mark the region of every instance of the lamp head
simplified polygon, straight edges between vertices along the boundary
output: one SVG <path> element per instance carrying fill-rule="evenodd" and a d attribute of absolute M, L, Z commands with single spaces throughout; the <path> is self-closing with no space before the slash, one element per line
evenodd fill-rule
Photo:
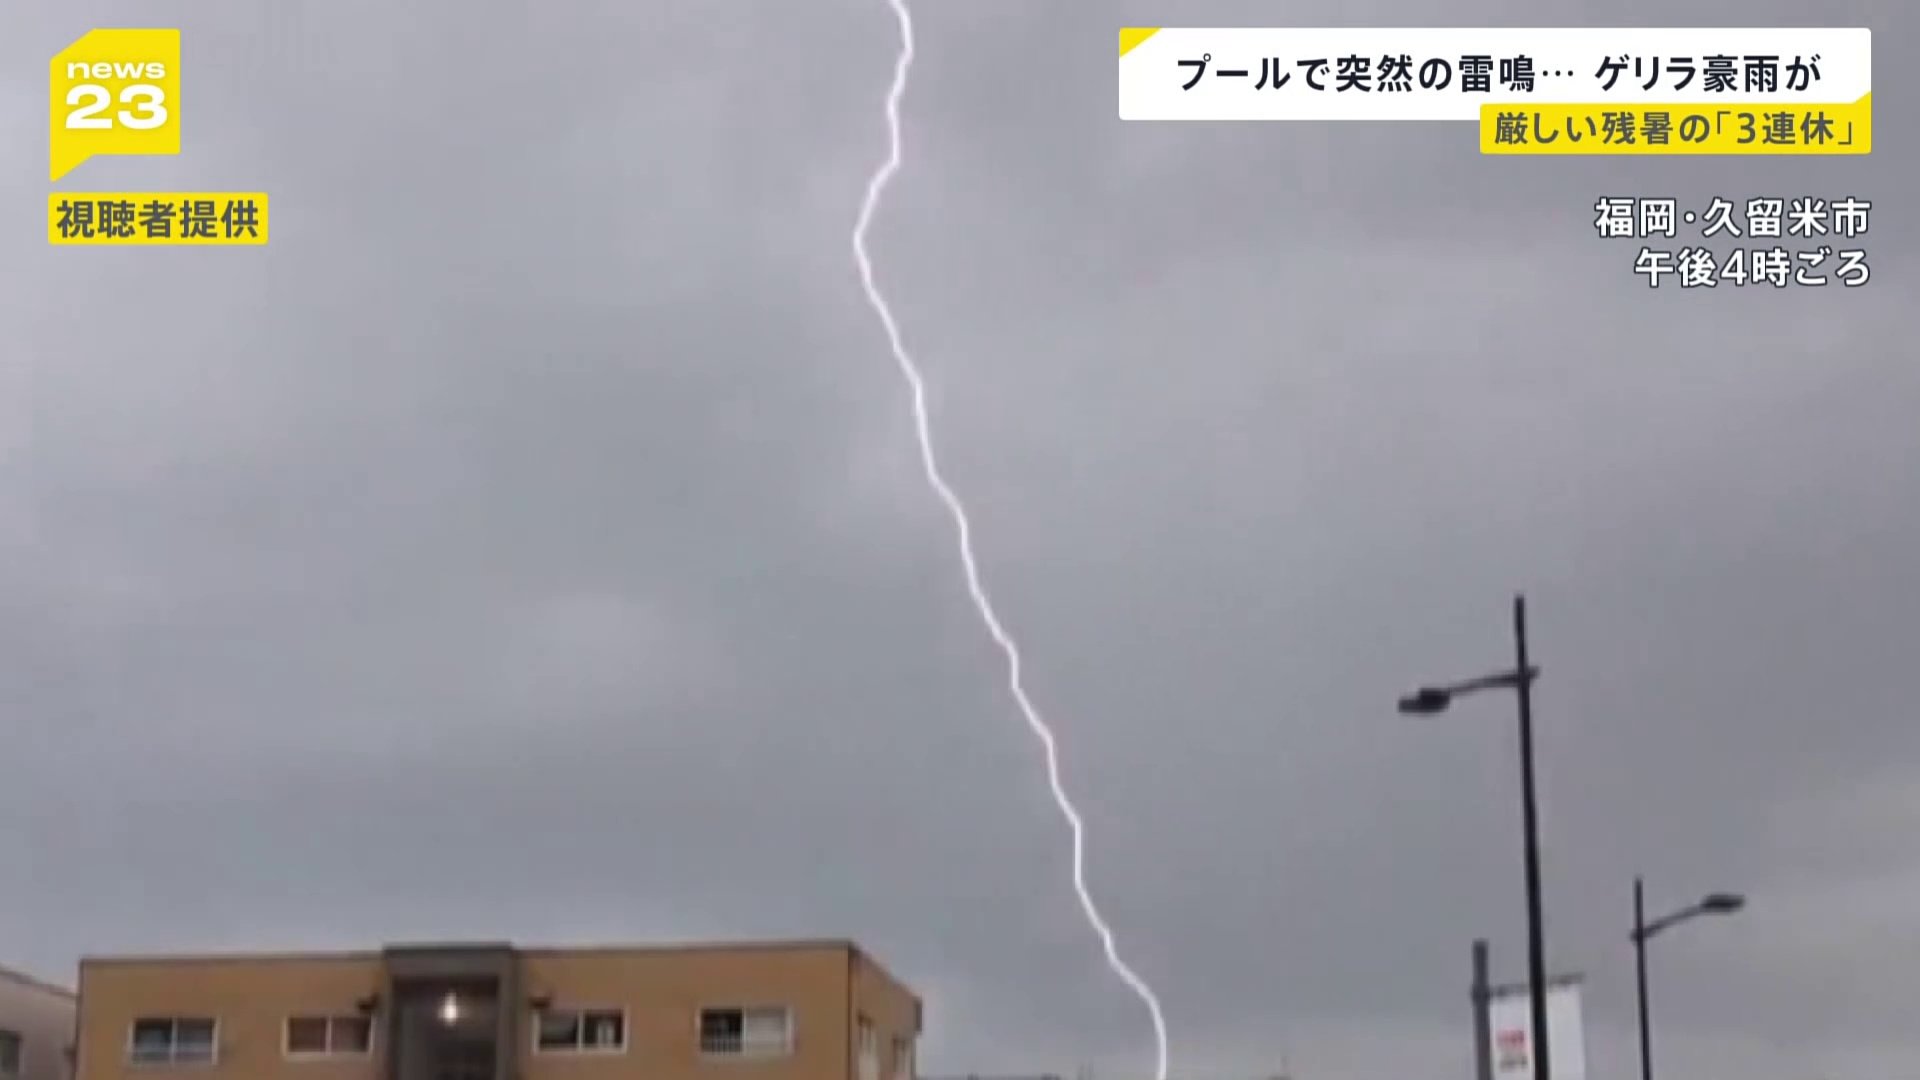
<path fill-rule="evenodd" d="M 1444 690 L 1432 687 L 1423 687 L 1412 694 L 1401 698 L 1398 705 L 1399 710 L 1402 714 L 1415 715 L 1432 715 L 1445 711 L 1450 704 L 1452 695 Z"/>

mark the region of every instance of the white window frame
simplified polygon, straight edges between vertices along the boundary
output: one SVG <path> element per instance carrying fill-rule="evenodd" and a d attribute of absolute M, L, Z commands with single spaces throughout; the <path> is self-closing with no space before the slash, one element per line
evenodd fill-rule
<path fill-rule="evenodd" d="M 0 1039 L 10 1038 L 14 1046 L 15 1057 L 14 1066 L 11 1070 L 0 1069 L 0 1076 L 16 1080 L 26 1074 L 27 1045 L 23 1032 L 8 1028 L 0 1027 Z"/>
<path fill-rule="evenodd" d="M 531 1015 L 530 1045 L 534 1054 L 562 1056 L 586 1055 L 591 1056 L 615 1056 L 627 1054 L 631 1041 L 631 1023 L 628 1008 L 605 1005 L 570 1005 L 566 1006 L 546 1006 L 533 1009 Z M 576 1041 L 574 1046 L 543 1046 L 541 1037 L 542 1019 L 558 1014 L 572 1014 L 577 1018 Z M 620 1041 L 617 1046 L 607 1047 L 585 1045 L 589 1016 L 617 1015 L 620 1019 Z"/>
<path fill-rule="evenodd" d="M 377 1026 L 372 1017 L 361 1014 L 339 1013 L 303 1013 L 284 1016 L 282 1026 L 282 1051 L 284 1059 L 302 1062 L 306 1061 L 371 1057 L 378 1037 Z M 325 1048 L 320 1050 L 294 1050 L 291 1045 L 291 1029 L 295 1020 L 306 1021 L 323 1021 L 326 1025 Z M 353 1050 L 335 1049 L 334 1026 L 341 1021 L 363 1022 L 367 1024 L 368 1038 L 364 1048 Z"/>
<path fill-rule="evenodd" d="M 903 1036 L 895 1036 L 892 1041 L 893 1061 L 892 1080 L 916 1080 L 914 1039 Z"/>
<path fill-rule="evenodd" d="M 737 1004 L 708 1004 L 698 1006 L 694 1014 L 694 1031 L 698 1056 L 704 1062 L 761 1062 L 789 1059 L 797 1052 L 797 1017 L 793 1006 L 776 1004 L 741 1005 Z M 709 1013 L 737 1012 L 741 1016 L 742 1036 L 740 1049 L 736 1051 L 711 1050 L 706 1046 L 704 1020 Z M 744 1037 L 749 1015 L 779 1012 L 784 1020 L 784 1039 L 777 1048 L 750 1047 Z"/>
<path fill-rule="evenodd" d="M 859 1080 L 880 1080 L 881 1067 L 879 1030 L 873 1019 L 864 1013 L 858 1013 L 856 1017 L 856 1069 Z"/>
<path fill-rule="evenodd" d="M 182 1015 L 150 1015 L 133 1017 L 129 1022 L 125 1061 L 130 1067 L 171 1069 L 180 1068 L 210 1068 L 219 1065 L 221 1045 L 221 1022 L 218 1017 Z M 136 1056 L 135 1034 L 141 1024 L 165 1021 L 171 1025 L 169 1053 L 165 1060 L 147 1060 Z M 210 1052 L 206 1058 L 181 1059 L 179 1053 L 178 1028 L 182 1022 L 206 1022 L 211 1025 Z"/>

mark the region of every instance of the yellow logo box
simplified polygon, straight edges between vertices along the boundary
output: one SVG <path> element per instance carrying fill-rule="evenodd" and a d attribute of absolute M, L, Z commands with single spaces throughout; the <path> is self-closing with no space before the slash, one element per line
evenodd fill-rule
<path fill-rule="evenodd" d="M 49 69 L 50 181 L 57 181 L 94 155 L 168 155 L 180 153 L 180 32 L 176 29 L 94 29 L 54 56 Z"/>

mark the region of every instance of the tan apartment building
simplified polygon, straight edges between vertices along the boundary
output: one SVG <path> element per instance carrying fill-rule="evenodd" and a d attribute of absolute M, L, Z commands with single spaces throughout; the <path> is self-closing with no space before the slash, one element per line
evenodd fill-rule
<path fill-rule="evenodd" d="M 850 941 L 604 948 L 518 948 L 505 944 L 395 946 L 372 952 L 326 954 L 91 958 L 81 961 L 75 1080 L 912 1080 L 922 1009 L 917 996 Z"/>
<path fill-rule="evenodd" d="M 5 968 L 0 968 L 0 1080 L 67 1080 L 69 1073 L 69 1052 L 75 1033 L 75 998 L 71 991 Z"/>

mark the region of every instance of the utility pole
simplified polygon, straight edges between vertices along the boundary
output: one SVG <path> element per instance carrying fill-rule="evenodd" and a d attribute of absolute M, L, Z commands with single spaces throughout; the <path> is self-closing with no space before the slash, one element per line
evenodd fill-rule
<path fill-rule="evenodd" d="M 1425 685 L 1399 700 L 1398 711 L 1404 715 L 1429 716 L 1445 712 L 1457 697 L 1492 689 L 1514 689 L 1517 693 L 1523 806 L 1524 855 L 1528 933 L 1528 958 L 1533 1080 L 1551 1080 L 1546 998 L 1547 986 L 1533 738 L 1531 689 L 1540 672 L 1529 661 L 1524 595 L 1514 595 L 1513 618 L 1516 664 L 1513 670 L 1443 685 Z"/>
<path fill-rule="evenodd" d="M 1493 1080 L 1490 1013 L 1491 989 L 1489 982 L 1488 942 L 1482 938 L 1472 943 L 1473 977 L 1472 989 L 1475 1074 L 1476 1080 Z"/>
<path fill-rule="evenodd" d="M 1529 974 L 1532 1034 L 1529 1047 L 1533 1061 L 1534 1080 L 1551 1080 L 1546 999 L 1547 994 L 1532 726 L 1531 687 L 1533 680 L 1528 652 L 1525 599 L 1523 595 L 1514 596 L 1513 617 L 1516 651 L 1516 671 L 1521 673 L 1517 688 L 1519 707 L 1519 737 L 1522 769 L 1526 891 L 1528 915 Z"/>
<path fill-rule="evenodd" d="M 1634 929 L 1633 938 L 1636 954 L 1637 1007 L 1640 1060 L 1642 1080 L 1652 1080 L 1646 943 L 1647 937 L 1644 902 L 1643 879 L 1637 875 L 1634 880 Z"/>
<path fill-rule="evenodd" d="M 1692 905 L 1649 922 L 1646 917 L 1643 880 L 1637 875 L 1634 880 L 1634 924 L 1632 939 L 1636 953 L 1636 974 L 1638 1005 L 1638 1022 L 1642 1080 L 1652 1080 L 1647 959 L 1646 953 L 1648 940 L 1659 932 L 1702 915 L 1728 915 L 1744 910 L 1747 900 L 1740 894 L 1724 892 L 1711 893 Z"/>

